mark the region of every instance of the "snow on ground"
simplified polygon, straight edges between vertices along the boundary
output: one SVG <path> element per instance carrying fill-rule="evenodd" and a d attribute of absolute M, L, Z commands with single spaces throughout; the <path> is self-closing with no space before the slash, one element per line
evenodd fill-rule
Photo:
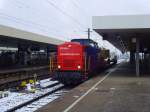
<path fill-rule="evenodd" d="M 39 81 L 41 87 L 43 88 L 53 84 L 58 83 L 58 81 L 51 81 L 51 78 L 47 79 Z"/>
<path fill-rule="evenodd" d="M 36 90 L 35 93 L 24 93 L 14 92 L 10 92 L 8 97 L 3 97 L 5 98 L 0 99 L 0 106 L 1 112 L 3 112 L 16 106 L 26 102 L 32 99 L 42 95 L 53 90 L 62 86 L 64 85 L 61 84 L 56 85 L 55 87 L 43 89 Z M 45 79 L 47 80 L 42 80 L 40 83 L 42 87 L 45 87 L 51 85 L 55 83 L 57 83 L 57 81 L 51 81 L 51 79 Z M 51 99 L 50 100 L 51 102 Z"/>
<path fill-rule="evenodd" d="M 128 57 L 127 59 L 121 58 L 117 60 L 117 64 L 119 64 L 123 62 L 129 62 L 129 61 Z"/>
<path fill-rule="evenodd" d="M 16 112 L 33 112 L 37 110 L 47 104 L 53 101 L 61 96 L 66 92 L 64 91 L 59 91 L 57 92 L 56 92 L 53 94 L 47 96 L 35 102 L 34 102 L 31 104 L 20 109 L 16 110 Z"/>
<path fill-rule="evenodd" d="M 125 61 L 125 59 L 119 59 L 118 61 L 117 59 L 117 64 L 119 64 Z"/>

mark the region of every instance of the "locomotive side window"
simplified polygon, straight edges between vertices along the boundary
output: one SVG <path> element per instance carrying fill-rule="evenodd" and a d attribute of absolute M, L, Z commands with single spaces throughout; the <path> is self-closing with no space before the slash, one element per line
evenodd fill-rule
<path fill-rule="evenodd" d="M 92 47 L 95 47 L 95 44 L 93 43 L 88 44 Z"/>
<path fill-rule="evenodd" d="M 90 46 L 96 48 L 98 48 L 98 44 L 97 43 L 93 41 L 94 42 L 90 42 Z"/>
<path fill-rule="evenodd" d="M 98 48 L 99 48 L 97 43 L 95 43 L 95 47 Z"/>

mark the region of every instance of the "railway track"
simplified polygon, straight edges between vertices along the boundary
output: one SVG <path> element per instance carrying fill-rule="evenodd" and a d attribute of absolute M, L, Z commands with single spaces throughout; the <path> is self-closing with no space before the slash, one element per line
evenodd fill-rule
<path fill-rule="evenodd" d="M 38 101 L 31 103 L 31 104 L 24 107 L 20 109 L 16 110 L 16 112 L 33 112 L 47 104 L 53 101 L 58 98 L 63 94 L 66 92 L 59 91 L 57 92 L 56 92 L 43 98 L 38 100 Z"/>
<path fill-rule="evenodd" d="M 60 82 L 54 81 L 50 81 L 50 85 L 49 85 L 42 87 L 42 89 L 34 93 L 30 93 L 22 94 L 20 97 L 19 95 L 15 97 L 11 98 L 9 99 L 11 100 L 7 100 L 6 98 L 6 101 L 2 99 L 0 102 L 1 106 L 1 112 L 15 112 L 13 111 L 20 112 L 32 112 L 52 101 L 56 99 L 61 96 L 61 95 L 65 93 L 66 92 L 62 90 L 66 87 L 64 85 L 59 83 Z"/>
<path fill-rule="evenodd" d="M 36 76 L 33 76 L 36 74 L 37 79 L 42 79 L 50 77 L 48 68 L 50 67 L 47 66 L 37 66 L 39 67 L 22 68 L 7 70 L 0 70 L 0 90 L 7 89 L 13 86 L 15 86 L 20 82 L 24 80 L 32 79 Z"/>

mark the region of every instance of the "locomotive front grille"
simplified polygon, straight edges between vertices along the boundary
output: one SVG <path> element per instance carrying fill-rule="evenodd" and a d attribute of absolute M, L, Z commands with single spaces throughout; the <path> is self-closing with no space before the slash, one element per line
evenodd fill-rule
<path fill-rule="evenodd" d="M 63 63 L 63 67 L 67 68 L 71 68 L 76 66 L 76 61 L 74 60 L 64 60 Z"/>

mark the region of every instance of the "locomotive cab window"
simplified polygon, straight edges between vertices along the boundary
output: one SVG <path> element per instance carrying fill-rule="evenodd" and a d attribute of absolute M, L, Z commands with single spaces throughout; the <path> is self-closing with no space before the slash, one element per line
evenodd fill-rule
<path fill-rule="evenodd" d="M 88 44 L 92 47 L 95 47 L 95 44 L 93 43 Z"/>
<path fill-rule="evenodd" d="M 77 42 L 81 44 L 82 45 L 90 46 L 93 47 L 98 48 L 98 47 L 97 43 L 90 39 L 72 39 L 71 42 Z"/>

